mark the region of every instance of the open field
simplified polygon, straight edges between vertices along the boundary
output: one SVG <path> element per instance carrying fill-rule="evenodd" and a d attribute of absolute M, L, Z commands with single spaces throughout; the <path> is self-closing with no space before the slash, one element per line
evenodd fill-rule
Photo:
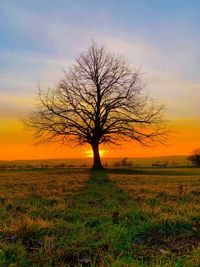
<path fill-rule="evenodd" d="M 92 158 L 87 157 L 89 158 L 77 159 L 54 159 L 32 160 L 24 160 L 6 161 L 0 160 L 0 169 L 3 169 L 4 167 L 17 168 L 21 168 L 25 167 L 30 168 L 35 167 L 40 168 L 41 166 L 44 167 L 52 168 L 59 167 L 90 167 L 92 164 Z M 160 157 L 162 156 L 158 157 L 143 157 L 127 158 L 127 163 L 132 166 L 141 167 L 151 166 L 156 163 L 165 164 L 165 163 L 169 166 L 175 167 L 178 166 L 178 167 L 183 166 L 189 166 L 192 164 L 187 159 L 188 156 L 166 156 Z M 104 157 L 102 160 L 103 165 L 110 166 L 118 166 L 122 165 L 122 162 L 123 158 L 109 158 Z"/>
<path fill-rule="evenodd" d="M 188 266 L 200 266 L 200 169 L 194 168 L 143 168 L 139 169 L 127 168 L 109 168 L 105 171 L 95 172 L 85 168 L 65 168 L 60 170 L 54 169 L 45 170 L 5 171 L 0 172 L 0 266 L 39 266 L 44 267 L 59 266 Z"/>

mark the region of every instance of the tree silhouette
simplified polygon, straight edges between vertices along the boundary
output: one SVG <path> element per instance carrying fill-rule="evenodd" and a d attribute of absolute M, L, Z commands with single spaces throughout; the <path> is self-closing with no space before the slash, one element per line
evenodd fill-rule
<path fill-rule="evenodd" d="M 164 137 L 167 131 L 163 123 L 163 106 L 156 105 L 149 97 L 143 93 L 144 85 L 141 80 L 141 75 L 139 70 L 131 68 L 124 58 L 107 52 L 105 48 L 93 43 L 89 48 L 87 52 L 83 53 L 77 58 L 69 71 L 64 73 L 64 77 L 55 88 L 44 91 L 39 90 L 39 102 L 37 107 L 25 121 L 27 125 L 35 129 L 35 136 L 39 139 L 39 143 L 49 142 L 53 141 L 77 145 L 91 144 L 93 152 L 93 168 L 102 168 L 101 160 L 99 152 L 99 144 L 119 144 L 125 141 L 133 140 L 145 146 L 157 142 L 164 142 Z"/>
<path fill-rule="evenodd" d="M 200 149 L 195 149 L 192 154 L 188 157 L 188 160 L 192 162 L 191 163 L 195 166 L 200 167 Z"/>

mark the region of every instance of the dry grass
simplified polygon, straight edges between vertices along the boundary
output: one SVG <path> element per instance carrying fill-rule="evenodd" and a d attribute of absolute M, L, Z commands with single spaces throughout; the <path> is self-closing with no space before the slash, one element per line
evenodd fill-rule
<path fill-rule="evenodd" d="M 200 266 L 200 170 L 195 168 L 155 169 L 151 168 L 143 169 L 116 169 L 107 170 L 108 175 L 104 172 L 90 172 L 86 169 L 71 169 L 40 171 L 16 171 L 0 172 L 0 266 L 49 266 L 120 266 L 179 266 L 189 267 Z M 89 259 L 89 265 L 80 264 L 82 259 Z"/>

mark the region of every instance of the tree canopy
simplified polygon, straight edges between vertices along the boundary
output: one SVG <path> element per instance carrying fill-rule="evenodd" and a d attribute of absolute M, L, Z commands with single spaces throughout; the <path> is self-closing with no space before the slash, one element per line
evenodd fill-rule
<path fill-rule="evenodd" d="M 159 142 L 163 143 L 167 132 L 163 115 L 163 106 L 155 103 L 144 91 L 145 86 L 141 79 L 141 74 L 139 69 L 132 68 L 122 56 L 117 56 L 109 52 L 103 47 L 93 43 L 86 52 L 81 54 L 75 61 L 68 72 L 64 72 L 63 78 L 56 87 L 43 91 L 39 90 L 39 99 L 37 107 L 25 121 L 27 125 L 35 129 L 35 136 L 39 138 L 39 142 L 51 142 L 55 141 L 64 144 L 70 144 L 79 145 L 90 144 L 93 150 L 94 158 L 93 168 L 102 168 L 99 152 L 99 144 L 120 144 L 125 141 L 132 140 L 144 146 Z"/>

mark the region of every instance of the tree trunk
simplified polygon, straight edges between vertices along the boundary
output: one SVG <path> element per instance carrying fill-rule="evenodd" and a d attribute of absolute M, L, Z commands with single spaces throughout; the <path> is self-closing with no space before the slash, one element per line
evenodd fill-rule
<path fill-rule="evenodd" d="M 103 169 L 103 166 L 102 165 L 100 156 L 99 151 L 99 146 L 98 144 L 94 144 L 92 145 L 93 155 L 93 165 L 92 169 Z"/>

